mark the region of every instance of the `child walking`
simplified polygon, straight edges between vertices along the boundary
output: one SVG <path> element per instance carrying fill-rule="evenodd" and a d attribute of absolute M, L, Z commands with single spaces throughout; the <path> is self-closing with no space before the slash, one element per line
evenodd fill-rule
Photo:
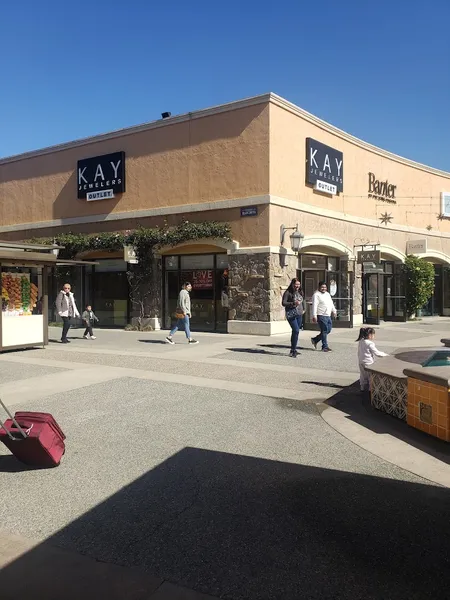
<path fill-rule="evenodd" d="M 369 391 L 369 375 L 366 370 L 366 366 L 373 364 L 375 359 L 374 357 L 384 357 L 389 355 L 380 351 L 376 347 L 374 342 L 375 334 L 375 329 L 370 327 L 360 329 L 359 337 L 357 338 L 358 346 L 358 358 L 360 373 L 360 383 L 361 391 Z"/>
<path fill-rule="evenodd" d="M 99 320 L 96 316 L 92 310 L 92 305 L 88 304 L 85 311 L 83 312 L 82 317 L 83 322 L 87 325 L 83 335 L 83 339 L 90 339 L 94 340 L 97 338 L 93 334 L 93 327 L 95 323 L 99 321 Z"/>

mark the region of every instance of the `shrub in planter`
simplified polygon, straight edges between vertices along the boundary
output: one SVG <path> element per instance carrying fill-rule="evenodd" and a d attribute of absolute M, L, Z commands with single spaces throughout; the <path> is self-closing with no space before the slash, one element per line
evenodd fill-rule
<path fill-rule="evenodd" d="M 435 273 L 433 264 L 430 263 L 423 259 L 413 255 L 408 255 L 405 260 L 404 269 L 406 276 L 406 307 L 409 319 L 425 305 L 432 295 L 434 290 L 434 279 Z"/>

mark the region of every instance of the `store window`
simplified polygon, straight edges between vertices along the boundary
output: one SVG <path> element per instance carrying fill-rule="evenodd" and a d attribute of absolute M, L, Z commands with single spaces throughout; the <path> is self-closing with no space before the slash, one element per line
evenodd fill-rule
<path fill-rule="evenodd" d="M 177 307 L 178 294 L 184 282 L 188 281 L 192 284 L 191 299 L 191 324 L 193 329 L 209 331 L 226 331 L 228 316 L 228 259 L 227 254 L 206 254 L 198 255 L 165 256 L 163 264 L 164 272 L 164 324 L 166 328 L 170 328 L 173 322 L 173 315 Z"/>
<path fill-rule="evenodd" d="M 88 271 L 86 279 L 85 302 L 92 305 L 96 315 L 99 319 L 99 325 L 103 327 L 125 327 L 128 322 L 129 288 L 127 273 L 127 263 L 120 259 L 108 259 L 104 260 L 100 259 L 97 265 L 93 266 L 92 270 Z"/>

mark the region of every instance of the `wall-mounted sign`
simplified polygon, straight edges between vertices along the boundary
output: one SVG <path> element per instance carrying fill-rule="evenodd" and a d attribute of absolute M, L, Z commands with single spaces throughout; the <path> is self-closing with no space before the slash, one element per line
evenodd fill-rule
<path fill-rule="evenodd" d="M 125 192 L 125 152 L 117 152 L 106 155 L 89 158 L 78 161 L 77 166 L 77 196 L 79 199 L 96 200 L 109 198 L 113 198 L 115 194 Z M 103 191 L 103 195 L 98 194 Z"/>
<path fill-rule="evenodd" d="M 92 201 L 106 199 L 115 198 L 114 193 L 112 189 L 107 190 L 92 192 L 88 192 L 86 195 L 86 200 L 88 201 Z"/>
<path fill-rule="evenodd" d="M 441 195 L 441 210 L 442 216 L 446 217 L 450 217 L 450 192 L 442 192 Z"/>
<path fill-rule="evenodd" d="M 406 247 L 406 254 L 422 254 L 427 252 L 427 239 L 424 239 L 420 240 L 412 240 L 407 242 Z"/>
<path fill-rule="evenodd" d="M 381 262 L 381 250 L 373 250 L 367 251 L 363 250 L 357 252 L 357 264 L 369 263 L 373 263 L 377 264 Z"/>
<path fill-rule="evenodd" d="M 241 217 L 257 216 L 258 214 L 258 207 L 256 206 L 252 207 L 248 207 L 242 208 L 240 210 Z"/>
<path fill-rule="evenodd" d="M 138 260 L 136 250 L 134 246 L 124 246 L 124 258 L 125 262 L 132 264 L 138 264 Z"/>
<path fill-rule="evenodd" d="M 327 182 L 317 180 L 314 189 L 318 191 L 332 195 L 336 195 L 337 193 L 337 186 L 332 184 L 326 183 Z"/>
<path fill-rule="evenodd" d="M 311 138 L 306 138 L 306 182 L 310 184 L 315 185 L 318 181 L 336 186 L 338 192 L 343 192 L 343 153 Z"/>
<path fill-rule="evenodd" d="M 388 180 L 383 181 L 377 180 L 375 174 L 370 172 L 368 175 L 369 178 L 368 183 L 368 197 L 372 198 L 393 204 L 396 204 L 395 195 L 396 185 L 390 184 Z"/>

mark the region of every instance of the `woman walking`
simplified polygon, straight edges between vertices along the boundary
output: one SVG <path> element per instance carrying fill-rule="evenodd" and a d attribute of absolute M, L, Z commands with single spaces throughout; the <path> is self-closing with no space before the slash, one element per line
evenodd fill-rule
<path fill-rule="evenodd" d="M 70 284 L 65 283 L 62 290 L 59 293 L 56 300 L 56 306 L 58 314 L 63 319 L 63 325 L 61 341 L 63 343 L 69 343 L 67 335 L 71 325 L 71 319 L 75 317 L 79 317 L 80 315 L 76 305 L 73 293 L 72 294 Z"/>
<path fill-rule="evenodd" d="M 299 333 L 302 326 L 302 322 L 304 311 L 304 299 L 303 292 L 300 280 L 296 278 L 293 278 L 289 286 L 283 295 L 282 304 L 286 312 L 286 317 L 292 330 L 291 339 L 291 350 L 289 356 L 295 358 L 298 356 L 297 347 Z"/>

